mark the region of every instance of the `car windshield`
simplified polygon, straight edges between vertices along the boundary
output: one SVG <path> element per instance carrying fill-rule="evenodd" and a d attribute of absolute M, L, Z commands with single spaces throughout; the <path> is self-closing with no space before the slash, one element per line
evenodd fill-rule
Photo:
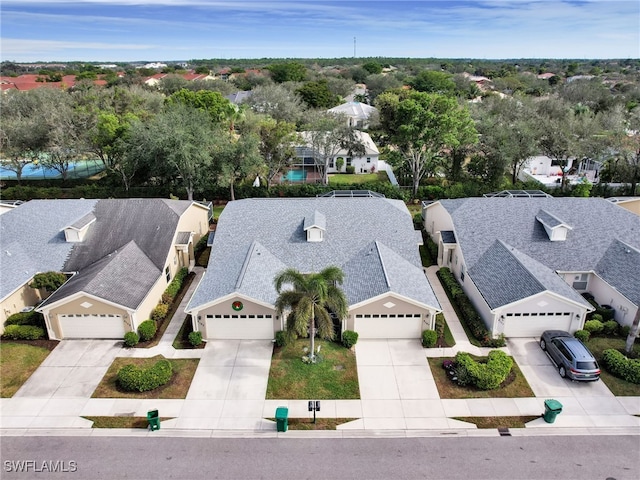
<path fill-rule="evenodd" d="M 595 362 L 583 361 L 581 362 L 577 362 L 577 368 L 580 370 L 593 370 L 597 369 L 597 366 Z"/>

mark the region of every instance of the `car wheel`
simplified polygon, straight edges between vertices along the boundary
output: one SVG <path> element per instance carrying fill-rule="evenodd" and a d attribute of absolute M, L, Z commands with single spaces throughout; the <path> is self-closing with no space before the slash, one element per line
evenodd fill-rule
<path fill-rule="evenodd" d="M 560 366 L 559 369 L 559 373 L 562 378 L 565 378 L 566 376 L 566 371 L 564 366 Z"/>
<path fill-rule="evenodd" d="M 546 350 L 546 343 L 544 339 L 541 339 L 540 342 L 540 346 L 542 350 Z"/>

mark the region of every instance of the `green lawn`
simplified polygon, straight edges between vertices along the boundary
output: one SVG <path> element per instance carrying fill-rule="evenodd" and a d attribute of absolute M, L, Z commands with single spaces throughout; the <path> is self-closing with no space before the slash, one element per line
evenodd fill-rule
<path fill-rule="evenodd" d="M 0 342 L 0 398 L 9 398 L 13 396 L 45 359 L 58 342 L 43 341 L 44 346 L 37 346 L 26 343 L 18 342 Z"/>
<path fill-rule="evenodd" d="M 615 396 L 640 396 L 640 385 L 631 383 L 616 377 L 611 374 L 604 369 L 602 363 L 602 352 L 607 349 L 615 349 L 624 353 L 624 348 L 627 337 L 611 337 L 597 336 L 589 339 L 586 343 L 586 345 L 599 362 L 601 369 L 601 379 Z M 637 340 L 634 346 L 634 350 L 636 353 L 638 349 Z"/>
<path fill-rule="evenodd" d="M 515 416 L 511 417 L 454 417 L 455 420 L 458 420 L 476 424 L 479 429 L 506 428 L 525 428 L 525 424 L 538 418 L 541 418 L 538 416 Z"/>
<path fill-rule="evenodd" d="M 348 185 L 369 183 L 378 182 L 390 182 L 385 171 L 380 172 L 364 174 L 329 174 L 329 185 L 339 186 L 340 185 Z"/>
<path fill-rule="evenodd" d="M 83 418 L 94 422 L 91 428 L 135 428 L 144 429 L 148 428 L 148 422 L 146 417 L 120 416 L 110 417 L 112 416 L 87 416 Z M 160 422 L 171 419 L 173 417 L 160 417 Z"/>
<path fill-rule="evenodd" d="M 339 344 L 320 340 L 316 341 L 316 347 L 321 346 L 320 354 L 323 360 L 315 364 L 307 364 L 302 361 L 303 349 L 309 345 L 309 339 L 298 339 L 285 347 L 274 349 L 269 375 L 266 399 L 360 399 L 355 353 Z"/>
<path fill-rule="evenodd" d="M 499 388 L 492 390 L 481 390 L 472 386 L 459 386 L 447 377 L 447 373 L 442 366 L 443 360 L 454 360 L 454 358 L 429 358 L 428 361 L 441 399 L 491 398 L 510 398 L 531 397 L 535 396 L 524 376 L 520 370 L 515 360 L 511 372 L 505 381 Z M 486 357 L 479 357 L 471 356 L 478 361 L 486 360 Z"/>
<path fill-rule="evenodd" d="M 128 392 L 120 389 L 117 383 L 117 373 L 125 364 L 132 364 L 142 368 L 148 368 L 164 357 L 159 355 L 151 358 L 127 358 L 119 357 L 114 360 L 107 372 L 94 392 L 91 398 L 123 398 L 146 399 L 185 399 L 200 359 L 170 359 L 174 372 L 171 380 L 167 384 L 150 391 L 144 392 Z"/>

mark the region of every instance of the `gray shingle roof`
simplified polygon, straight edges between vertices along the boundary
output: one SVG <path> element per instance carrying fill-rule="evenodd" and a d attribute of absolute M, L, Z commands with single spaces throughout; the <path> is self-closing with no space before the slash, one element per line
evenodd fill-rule
<path fill-rule="evenodd" d="M 553 229 L 554 228 L 561 225 L 565 225 L 570 228 L 572 228 L 566 223 L 561 220 L 554 215 L 546 211 L 541 209 L 536 216 L 536 219 L 546 226 Z"/>
<path fill-rule="evenodd" d="M 41 306 L 50 304 L 79 292 L 84 292 L 126 307 L 136 309 L 147 295 L 149 291 L 162 273 L 132 240 L 122 248 L 104 257 L 93 264 L 82 270 L 48 298 Z"/>
<path fill-rule="evenodd" d="M 601 276 L 606 270 L 607 282 L 621 292 L 627 292 L 628 298 L 636 304 L 640 304 L 640 269 L 629 272 L 622 261 L 614 261 L 607 252 L 616 239 L 640 251 L 640 217 L 602 198 L 476 198 L 441 200 L 441 204 L 452 216 L 456 237 L 464 255 L 468 270 L 472 270 L 488 249 L 499 239 L 553 271 L 568 271 L 587 272 L 592 270 Z M 551 242 L 542 225 L 536 218 L 541 209 L 572 227 L 565 241 Z"/>
<path fill-rule="evenodd" d="M 67 227 L 73 228 L 77 230 L 79 230 L 86 226 L 92 222 L 96 219 L 95 215 L 91 212 L 90 212 L 74 222 L 70 225 Z"/>
<path fill-rule="evenodd" d="M 414 233 L 412 217 L 402 201 L 380 198 L 333 198 L 319 197 L 299 199 L 247 199 L 228 203 L 219 218 L 208 269 L 190 302 L 188 309 L 200 307 L 221 297 L 236 292 L 243 292 L 272 304 L 276 297 L 273 281 L 274 275 L 287 268 L 294 268 L 304 273 L 317 272 L 330 265 L 342 267 L 346 277 L 344 287 L 350 305 L 386 291 L 394 291 L 437 308 L 439 305 L 423 272 Z M 323 242 L 307 242 L 304 227 L 306 218 L 315 210 L 325 216 L 326 227 Z M 392 286 L 387 286 L 381 259 L 386 259 L 385 267 Z"/>
<path fill-rule="evenodd" d="M 4 298 L 31 279 L 33 275 L 39 272 L 64 270 L 64 263 L 75 244 L 66 242 L 62 229 L 90 213 L 98 200 L 32 200 L 0 216 L 0 298 Z"/>
<path fill-rule="evenodd" d="M 305 217 L 304 222 L 304 226 L 303 228 L 306 232 L 309 228 L 316 227 L 326 231 L 326 216 L 316 210 L 312 214 Z"/>

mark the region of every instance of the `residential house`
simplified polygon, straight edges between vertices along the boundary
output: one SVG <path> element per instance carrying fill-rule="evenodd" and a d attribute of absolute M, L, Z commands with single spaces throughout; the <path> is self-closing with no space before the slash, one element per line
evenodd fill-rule
<path fill-rule="evenodd" d="M 364 146 L 364 155 L 355 155 L 347 149 L 343 148 L 337 148 L 336 153 L 333 158 L 329 159 L 327 173 L 336 173 L 345 172 L 348 166 L 353 166 L 355 174 L 362 173 L 371 173 L 379 170 L 379 152 L 375 144 L 368 133 L 355 130 L 356 139 Z M 291 167 L 303 174 L 298 177 L 284 176 L 282 180 L 297 181 L 303 181 L 316 178 L 319 178 L 317 174 L 317 165 L 320 161 L 318 153 L 314 150 L 309 132 L 301 132 L 300 136 L 305 143 L 295 148 L 296 156 L 292 161 Z M 337 159 L 342 159 L 342 167 L 338 169 Z"/>
<path fill-rule="evenodd" d="M 606 199 L 607 200 L 640 216 L 640 197 L 614 197 Z"/>
<path fill-rule="evenodd" d="M 424 228 L 438 247 L 437 265 L 450 268 L 481 315 L 493 336 L 503 334 L 508 337 L 538 337 L 545 329 L 556 329 L 574 332 L 583 327 L 586 314 L 594 309 L 581 294 L 591 294 L 599 304 L 611 305 L 615 310 L 615 320 L 622 325 L 630 325 L 640 304 L 640 217 L 601 198 L 505 197 L 496 196 L 491 198 L 471 198 L 437 201 L 423 205 Z"/>
<path fill-rule="evenodd" d="M 348 125 L 355 128 L 364 129 L 368 128 L 371 119 L 378 114 L 378 110 L 376 108 L 361 102 L 351 101 L 329 109 L 328 112 L 331 113 L 345 116 L 347 120 Z"/>
<path fill-rule="evenodd" d="M 209 339 L 273 339 L 275 332 L 285 330 L 286 320 L 276 314 L 275 303 L 278 295 L 274 286 L 274 276 L 288 268 L 294 268 L 303 273 L 314 273 L 333 265 L 340 267 L 346 276 L 342 287 L 348 301 L 349 309 L 347 318 L 336 326 L 338 331 L 356 330 L 362 338 L 419 338 L 423 329 L 433 329 L 435 316 L 440 307 L 421 265 L 418 246 L 422 241 L 420 233 L 414 229 L 411 215 L 403 202 L 374 196 L 359 198 L 328 197 L 283 199 L 246 199 L 228 203 L 219 218 L 208 267 L 187 308 L 193 319 L 193 328 Z"/>
<path fill-rule="evenodd" d="M 10 314 L 32 307 L 43 313 L 50 338 L 122 338 L 126 331 L 135 331 L 140 323 L 148 318 L 169 283 L 180 268 L 194 266 L 194 245 L 208 230 L 209 208 L 196 202 L 158 199 L 124 199 L 82 200 L 32 200 L 0 216 L 2 278 L 0 282 L 2 324 Z M 70 276 L 67 282 L 50 296 L 28 286 L 35 274 L 48 271 L 62 271 Z"/>

